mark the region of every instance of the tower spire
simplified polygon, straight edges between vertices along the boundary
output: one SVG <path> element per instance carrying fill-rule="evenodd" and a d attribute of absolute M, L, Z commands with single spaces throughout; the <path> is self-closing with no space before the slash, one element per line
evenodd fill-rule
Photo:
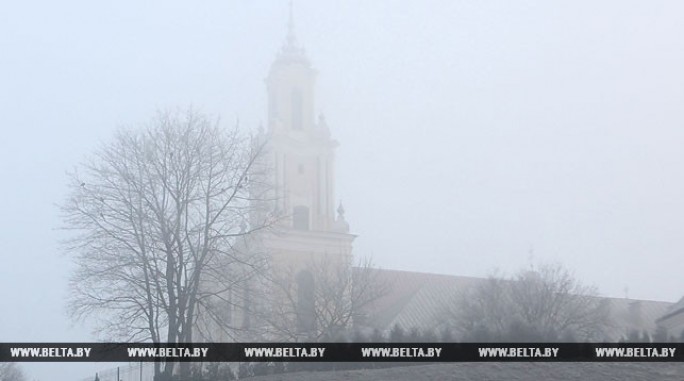
<path fill-rule="evenodd" d="M 284 43 L 280 52 L 279 59 L 283 59 L 289 61 L 300 61 L 306 63 L 309 61 L 306 59 L 304 49 L 298 46 L 295 31 L 294 21 L 293 0 L 289 0 L 289 11 L 286 37 Z"/>
<path fill-rule="evenodd" d="M 296 37 L 294 29 L 293 5 L 293 0 L 289 0 L 289 11 L 288 26 L 288 30 L 287 34 L 286 41 L 288 47 L 295 47 L 296 45 Z"/>

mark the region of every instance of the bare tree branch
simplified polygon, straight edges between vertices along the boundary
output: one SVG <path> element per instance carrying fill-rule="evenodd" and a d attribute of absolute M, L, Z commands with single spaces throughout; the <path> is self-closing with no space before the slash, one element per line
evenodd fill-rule
<path fill-rule="evenodd" d="M 64 246 L 75 256 L 77 268 L 71 279 L 70 311 L 74 318 L 96 318 L 99 331 L 108 338 L 133 341 L 148 340 L 155 342 L 192 342 L 194 332 L 201 330 L 197 325 L 200 315 L 218 316 L 208 298 L 230 288 L 239 288 L 246 280 L 243 274 L 260 271 L 264 263 L 263 258 L 253 253 L 236 250 L 238 240 L 267 227 L 267 221 L 250 217 L 255 208 L 263 209 L 255 189 L 266 185 L 251 182 L 263 168 L 259 167 L 263 144 L 255 144 L 235 129 L 225 131 L 205 116 L 190 110 L 186 112 L 162 112 L 144 129 L 119 131 L 111 142 L 101 147 L 91 158 L 69 175 L 69 194 L 61 208 L 66 228 L 76 233 Z M 168 363 L 162 373 L 171 374 L 174 365 Z"/>
<path fill-rule="evenodd" d="M 559 265 L 550 265 L 546 264 L 523 270 L 511 277 L 492 276 L 483 283 L 461 295 L 448 313 L 450 322 L 460 331 L 463 339 L 475 341 L 545 341 L 600 340 L 604 338 L 604 331 L 608 324 L 608 307 L 604 301 L 598 297 L 595 288 L 583 285 L 566 269 Z"/>

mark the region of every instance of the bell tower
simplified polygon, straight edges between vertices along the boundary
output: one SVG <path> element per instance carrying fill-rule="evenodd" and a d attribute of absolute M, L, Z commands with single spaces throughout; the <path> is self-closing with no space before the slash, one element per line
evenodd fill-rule
<path fill-rule="evenodd" d="M 338 144 L 331 136 L 324 115 L 315 116 L 315 84 L 317 75 L 304 51 L 296 42 L 291 9 L 287 36 L 265 80 L 268 94 L 268 124 L 264 136 L 266 142 L 265 159 L 268 164 L 273 204 L 272 212 L 277 218 L 274 228 L 263 236 L 261 243 L 270 258 L 271 273 L 296 294 L 296 307 L 292 312 L 296 319 L 297 331 L 309 336 L 316 328 L 315 310 L 320 304 L 316 290 L 338 277 L 351 277 L 352 245 L 355 236 L 349 233 L 349 226 L 344 217 L 344 210 L 341 205 L 335 211 L 335 150 Z M 344 289 L 345 299 L 349 291 Z"/>

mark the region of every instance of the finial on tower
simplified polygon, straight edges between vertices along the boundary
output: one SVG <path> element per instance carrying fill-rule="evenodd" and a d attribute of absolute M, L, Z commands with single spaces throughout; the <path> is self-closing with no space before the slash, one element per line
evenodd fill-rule
<path fill-rule="evenodd" d="M 287 38 L 286 43 L 287 41 L 287 46 L 291 47 L 295 47 L 296 45 L 296 38 L 294 28 L 293 5 L 293 0 L 289 0 L 289 10 L 288 27 Z"/>
<path fill-rule="evenodd" d="M 345 218 L 345 210 L 343 206 L 341 200 L 337 209 L 337 217 L 334 222 L 333 231 L 345 233 L 349 233 L 349 225 Z"/>
<path fill-rule="evenodd" d="M 289 63 L 294 62 L 305 63 L 303 64 L 309 65 L 308 59 L 306 58 L 304 49 L 298 46 L 295 30 L 294 21 L 293 1 L 289 0 L 289 12 L 286 38 L 279 54 L 277 61 Z"/>

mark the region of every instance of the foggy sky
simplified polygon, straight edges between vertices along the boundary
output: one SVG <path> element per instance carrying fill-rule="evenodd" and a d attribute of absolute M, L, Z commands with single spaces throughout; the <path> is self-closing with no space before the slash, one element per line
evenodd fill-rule
<path fill-rule="evenodd" d="M 296 34 L 318 72 L 316 110 L 324 113 L 333 135 L 341 144 L 337 154 L 337 199 L 343 201 L 355 240 L 354 254 L 372 256 L 379 267 L 485 277 L 495 268 L 511 272 L 532 260 L 559 261 L 573 269 L 581 280 L 598 286 L 603 295 L 638 298 L 674 301 L 684 295 L 681 267 L 684 250 L 684 70 L 684 3 L 677 1 L 387 1 L 329 1 L 298 0 L 295 4 Z M 93 341 L 84 325 L 71 326 L 64 310 L 71 259 L 60 253 L 58 242 L 64 236 L 56 205 L 65 197 L 66 173 L 112 136 L 116 127 L 142 125 L 160 108 L 192 105 L 209 114 L 220 115 L 223 123 L 254 129 L 266 119 L 265 76 L 286 35 L 287 1 L 204 1 L 96 2 L 84 1 L 27 1 L 0 5 L 0 154 L 2 217 L 0 221 L 0 284 L 3 306 L 0 316 L 0 341 Z M 111 364 L 67 366 L 25 364 L 31 376 L 44 379 L 60 371 L 79 379 Z"/>

